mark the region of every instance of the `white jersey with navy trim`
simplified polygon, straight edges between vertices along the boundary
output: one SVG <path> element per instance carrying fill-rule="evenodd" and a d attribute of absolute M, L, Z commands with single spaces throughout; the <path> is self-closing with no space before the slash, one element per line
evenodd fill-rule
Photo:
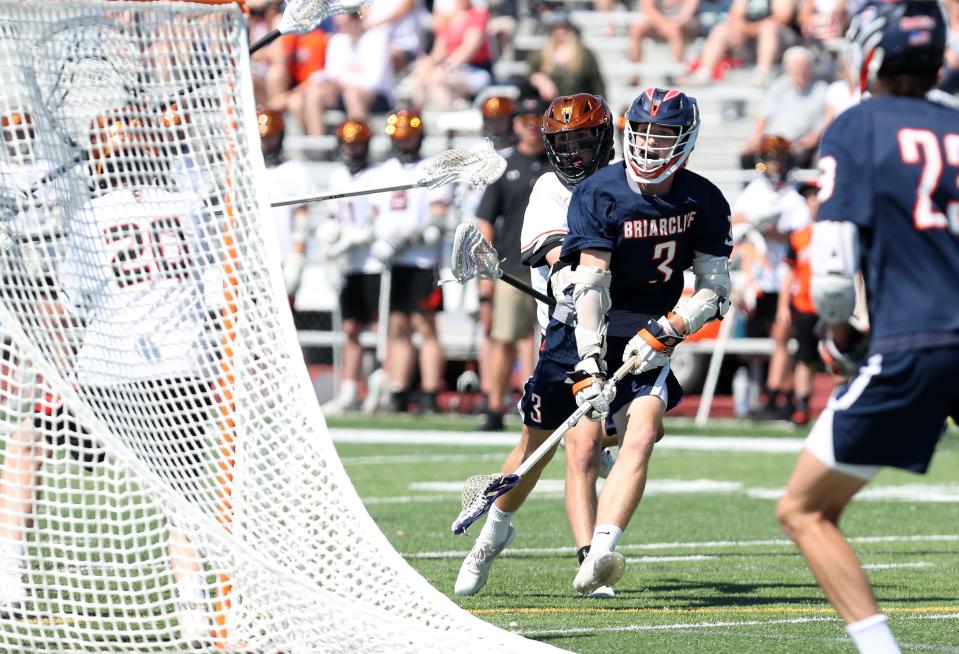
<path fill-rule="evenodd" d="M 521 236 L 521 254 L 523 263 L 532 267 L 532 287 L 546 295 L 550 270 L 550 266 L 545 263 L 545 254 L 551 249 L 562 245 L 562 241 L 567 232 L 567 211 L 573 192 L 562 184 L 554 172 L 547 172 L 539 177 L 533 187 L 525 213 Z M 544 302 L 537 300 L 537 320 L 544 331 L 549 321 L 549 308 Z"/>
<path fill-rule="evenodd" d="M 69 307 L 78 312 L 86 327 L 77 357 L 76 381 L 82 384 L 113 385 L 164 378 L 202 376 L 204 357 L 203 332 L 206 314 L 223 303 L 222 270 L 214 264 L 208 240 L 204 239 L 201 224 L 202 201 L 194 194 L 172 192 L 158 188 L 112 190 L 91 200 L 73 216 L 60 275 L 61 290 Z"/>
<path fill-rule="evenodd" d="M 383 269 L 382 263 L 370 255 L 370 243 L 361 243 L 365 234 L 373 230 L 373 219 L 371 195 L 360 195 L 333 200 L 325 204 L 332 218 L 338 222 L 341 230 L 341 239 L 358 243 L 345 253 L 347 273 L 379 274 Z M 367 186 L 374 183 L 370 176 L 371 169 L 367 168 L 353 175 L 345 165 L 338 165 L 329 176 L 329 189 L 346 190 Z"/>

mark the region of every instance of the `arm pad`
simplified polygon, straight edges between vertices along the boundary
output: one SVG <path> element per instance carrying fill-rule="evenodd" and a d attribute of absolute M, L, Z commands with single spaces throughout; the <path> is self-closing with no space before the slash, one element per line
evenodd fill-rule
<path fill-rule="evenodd" d="M 682 318 L 686 328 L 685 335 L 689 335 L 697 331 L 708 321 L 723 317 L 729 309 L 729 299 L 731 284 L 728 269 L 729 261 L 727 257 L 695 252 L 692 268 L 695 276 L 695 294 L 681 299 L 673 311 Z"/>
<path fill-rule="evenodd" d="M 811 247 L 811 270 L 810 293 L 818 314 L 826 323 L 845 323 L 853 313 L 856 303 L 855 276 L 858 269 L 860 256 L 858 228 L 852 223 L 844 221 L 823 221 L 815 223 Z"/>
<path fill-rule="evenodd" d="M 611 281 L 611 272 L 595 267 L 578 266 L 571 274 L 570 281 L 574 286 L 573 298 L 576 314 L 575 328 L 574 330 L 578 353 L 581 359 L 592 356 L 603 357 L 605 353 L 605 338 L 607 327 L 606 314 L 612 306 L 609 291 Z"/>

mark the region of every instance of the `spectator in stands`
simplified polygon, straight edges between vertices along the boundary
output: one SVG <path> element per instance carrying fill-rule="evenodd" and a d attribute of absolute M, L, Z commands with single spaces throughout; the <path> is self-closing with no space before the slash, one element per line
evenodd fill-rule
<path fill-rule="evenodd" d="M 394 77 L 386 31 L 366 31 L 360 13 L 337 14 L 334 19 L 338 32 L 330 38 L 326 54 L 326 70 L 312 75 L 312 82 L 317 83 L 316 105 L 309 108 L 305 127 L 309 134 L 324 134 L 326 130 L 324 119 L 325 111 L 333 109 L 344 111 L 348 118 L 355 120 L 367 120 L 371 112 L 385 112 L 393 105 Z"/>
<path fill-rule="evenodd" d="M 304 162 L 299 160 L 284 160 L 282 151 L 285 128 L 283 114 L 273 109 L 261 108 L 256 112 L 262 152 L 266 166 L 266 180 L 271 193 L 280 198 L 311 194 L 318 191 Z M 272 208 L 270 216 L 277 237 L 288 297 L 292 306 L 299 286 L 304 266 L 305 245 L 309 231 L 309 209 L 307 203 Z"/>
<path fill-rule="evenodd" d="M 948 29 L 947 36 L 947 46 L 944 53 L 944 59 L 943 76 L 940 86 L 942 90 L 952 94 L 959 93 L 959 3 L 952 1 L 945 3 Z"/>
<path fill-rule="evenodd" d="M 384 33 L 389 45 L 390 55 L 394 71 L 399 72 L 412 62 L 423 52 L 423 28 L 426 12 L 421 0 L 373 0 L 369 6 L 364 18 L 364 26 L 367 31 Z"/>
<path fill-rule="evenodd" d="M 822 132 L 825 132 L 826 127 L 840 114 L 850 107 L 858 103 L 859 99 L 858 81 L 853 79 L 850 69 L 846 66 L 840 66 L 838 79 L 830 83 L 826 92 L 826 107 L 823 119 Z"/>
<path fill-rule="evenodd" d="M 708 83 L 719 68 L 722 59 L 730 49 L 739 49 L 754 41 L 756 46 L 755 82 L 760 85 L 767 84 L 772 74 L 772 68 L 783 44 L 792 42 L 796 36 L 789 27 L 795 8 L 795 0 L 733 0 L 727 18 L 714 26 L 707 37 L 695 75 L 688 79 L 688 83 Z"/>
<path fill-rule="evenodd" d="M 628 58 L 631 62 L 641 62 L 643 40 L 647 38 L 658 38 L 667 42 L 674 58 L 677 62 L 685 62 L 685 50 L 688 39 L 700 33 L 700 27 L 696 18 L 700 0 L 639 0 L 638 6 L 642 16 L 630 25 L 629 32 Z M 636 79 L 633 85 L 639 85 Z"/>
<path fill-rule="evenodd" d="M 518 139 L 515 152 L 508 156 L 506 172 L 486 189 L 476 213 L 482 235 L 494 245 L 503 261 L 502 270 L 530 283 L 529 268 L 522 265 L 520 240 L 525 211 L 533 186 L 538 178 L 550 169 L 541 132 L 542 121 L 547 105 L 537 98 L 528 97 L 520 100 L 513 123 Z M 521 359 L 522 377 L 527 378 L 532 370 L 532 337 L 535 326 L 535 304 L 533 299 L 501 281 L 482 281 L 480 285 L 480 319 L 491 340 L 489 368 L 480 372 L 487 377 L 483 385 L 488 391 L 486 419 L 480 430 L 503 430 L 504 398 L 510 389 L 510 379 L 519 343 L 528 347 L 528 356 Z"/>
<path fill-rule="evenodd" d="M 546 22 L 549 28 L 548 38 L 540 50 L 531 54 L 528 60 L 529 74 L 529 82 L 536 90 L 542 100 L 549 102 L 561 95 L 568 95 L 583 92 L 601 96 L 605 95 L 605 86 L 596 57 L 593 52 L 582 43 L 579 32 L 566 13 L 558 12 L 547 17 Z"/>
<path fill-rule="evenodd" d="M 316 29 L 304 35 L 284 35 L 274 44 L 262 51 L 269 56 L 270 62 L 265 81 L 265 89 L 269 108 L 283 113 L 290 111 L 309 134 L 318 133 L 313 126 L 322 122 L 322 114 L 318 115 L 320 104 L 320 90 L 313 80 L 314 75 L 321 74 L 326 64 L 326 54 L 329 37 L 323 29 Z"/>
<path fill-rule="evenodd" d="M 755 164 L 755 158 L 766 134 L 781 136 L 791 143 L 793 164 L 803 169 L 811 166 L 817 149 L 823 125 L 823 117 L 826 107 L 826 93 L 828 86 L 826 82 L 813 79 L 814 56 L 810 50 L 802 46 L 793 46 L 784 53 L 783 62 L 785 74 L 776 79 L 766 93 L 760 115 L 755 124 L 751 135 L 741 151 L 742 166 L 751 169 Z"/>
<path fill-rule="evenodd" d="M 436 313 L 443 307 L 442 289 L 437 285 L 442 238 L 441 228 L 452 200 L 450 186 L 435 190 L 415 189 L 376 194 L 370 197 L 373 210 L 375 239 L 371 246 L 372 256 L 391 268 L 387 357 L 386 366 L 391 388 L 390 408 L 394 411 L 405 411 L 410 400 L 417 353 L 412 342 L 413 331 L 420 334 L 419 367 L 422 389 L 419 395 L 418 407 L 421 414 L 435 411 L 435 400 L 443 379 L 446 356 L 437 336 Z M 389 115 L 385 131 L 393 145 L 394 156 L 370 171 L 372 177 L 398 184 L 422 179 L 425 162 L 421 155 L 424 127 L 421 115 L 417 111 L 404 109 Z"/>
<path fill-rule="evenodd" d="M 319 227 L 326 260 L 336 260 L 345 275 L 339 297 L 342 330 L 346 337 L 342 350 L 342 373 L 338 395 L 322 407 L 325 415 L 335 415 L 358 407 L 360 381 L 362 376 L 362 347 L 359 340 L 362 331 L 376 321 L 383 264 L 370 255 L 370 246 L 373 236 L 369 196 L 364 195 L 338 199 L 324 204 L 329 218 Z M 329 175 L 329 188 L 344 189 L 365 184 L 369 167 L 369 144 L 372 137 L 371 129 L 366 122 L 347 119 L 336 130 L 339 157 L 342 164 Z"/>
<path fill-rule="evenodd" d="M 811 224 L 790 233 L 786 258 L 787 267 L 784 272 L 779 297 L 776 321 L 780 329 L 788 327 L 798 346 L 793 356 L 793 409 L 790 420 L 798 426 L 806 425 L 810 419 L 809 404 L 814 373 L 819 364 L 817 325 L 819 319 L 809 291 L 811 274 L 809 260 L 812 229 Z M 818 186 L 814 183 L 805 183 L 798 188 L 804 199 L 814 220 L 818 208 Z"/>
<path fill-rule="evenodd" d="M 420 108 L 430 106 L 441 111 L 467 107 L 470 99 L 476 96 L 491 81 L 492 61 L 487 29 L 489 15 L 488 10 L 471 6 L 471 0 L 454 0 L 451 11 L 435 27 L 435 42 L 430 54 L 419 57 L 414 67 L 412 81 L 412 98 L 414 105 Z"/>
<path fill-rule="evenodd" d="M 268 34 L 275 26 L 280 18 L 279 3 L 275 0 L 254 0 L 246 2 L 249 10 L 249 23 L 248 30 L 251 44 Z M 270 72 L 271 64 L 275 56 L 273 50 L 283 50 L 279 42 L 274 43 L 254 53 L 251 58 L 251 70 L 253 79 L 254 95 L 255 100 L 258 105 L 265 105 L 270 98 L 270 93 L 267 87 L 267 79 Z M 282 90 L 289 89 L 288 80 Z"/>
<path fill-rule="evenodd" d="M 845 21 L 845 0 L 800 0 L 796 17 L 800 35 L 807 43 L 813 46 L 822 46 L 826 47 L 842 38 Z"/>
<path fill-rule="evenodd" d="M 807 203 L 787 177 L 793 165 L 792 148 L 787 140 L 777 136 L 764 138 L 760 150 L 760 161 L 756 168 L 763 174 L 747 185 L 734 204 L 732 220 L 734 239 L 740 241 L 744 233 L 752 230 L 759 231 L 765 244 L 751 252 L 745 247 L 739 247 L 738 256 L 746 259 L 743 269 L 755 296 L 755 301 L 747 300 L 743 303 L 753 307 L 746 326 L 747 336 L 759 338 L 771 337 L 774 345 L 766 378 L 766 405 L 754 417 L 766 419 L 787 419 L 791 416 L 790 398 L 786 392 L 791 383 L 787 345 L 789 336 L 788 324 L 776 320 L 788 241 L 791 233 L 810 224 L 811 217 Z"/>

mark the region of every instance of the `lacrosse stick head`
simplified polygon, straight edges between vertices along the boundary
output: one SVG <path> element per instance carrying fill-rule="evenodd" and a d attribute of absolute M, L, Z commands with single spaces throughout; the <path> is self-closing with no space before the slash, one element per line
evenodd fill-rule
<path fill-rule="evenodd" d="M 287 4 L 277 28 L 281 34 L 304 34 L 309 32 L 325 19 L 336 14 L 342 14 L 357 13 L 368 4 L 368 0 L 288 0 Z"/>
<path fill-rule="evenodd" d="M 452 274 L 456 280 L 463 284 L 475 277 L 492 280 L 502 276 L 499 256 L 496 250 L 482 235 L 477 226 L 470 223 L 462 223 L 455 229 L 451 259 Z"/>
<path fill-rule="evenodd" d="M 465 481 L 462 492 L 462 510 L 453 523 L 451 528 L 455 535 L 461 535 L 465 533 L 468 527 L 485 514 L 490 508 L 496 499 L 510 490 L 519 482 L 520 478 L 516 475 L 493 474 L 472 476 Z"/>
<path fill-rule="evenodd" d="M 459 149 L 451 149 L 437 156 L 424 167 L 424 177 L 419 184 L 428 188 L 436 188 L 457 181 L 464 181 L 474 188 L 482 188 L 496 181 L 506 169 L 506 160 L 494 150 L 492 142 L 487 139 L 480 145 L 469 150 Z"/>

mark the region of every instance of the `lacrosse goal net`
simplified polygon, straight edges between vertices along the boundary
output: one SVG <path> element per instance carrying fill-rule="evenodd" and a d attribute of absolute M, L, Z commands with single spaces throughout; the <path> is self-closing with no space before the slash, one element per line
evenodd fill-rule
<path fill-rule="evenodd" d="M 551 649 L 494 628 L 462 611 L 409 567 L 368 516 L 332 447 L 297 345 L 267 213 L 250 75 L 246 18 L 236 3 L 208 3 L 0 0 L 0 277 L 0 651 L 102 651 L 401 652 L 527 652 Z"/>

